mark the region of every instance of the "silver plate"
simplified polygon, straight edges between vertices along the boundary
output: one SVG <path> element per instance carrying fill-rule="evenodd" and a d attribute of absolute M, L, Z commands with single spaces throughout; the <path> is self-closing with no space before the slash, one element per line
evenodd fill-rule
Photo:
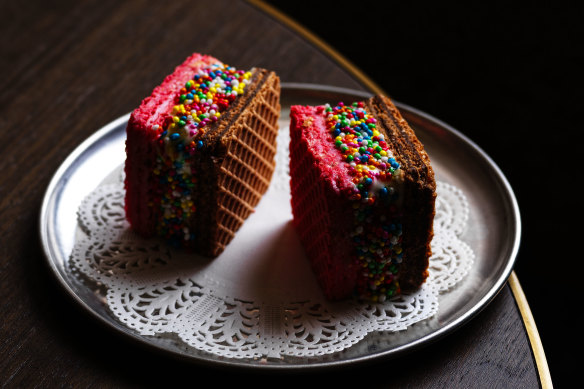
<path fill-rule="evenodd" d="M 114 329 L 141 343 L 149 345 L 158 350 L 193 361 L 218 365 L 270 369 L 320 368 L 367 361 L 376 358 L 397 356 L 407 351 L 411 351 L 450 333 L 472 318 L 494 298 L 504 285 L 512 270 L 519 246 L 521 224 L 518 206 L 511 187 L 497 165 L 473 142 L 448 125 L 414 108 L 397 103 L 400 111 L 416 132 L 429 154 L 438 180 L 453 184 L 462 190 L 468 198 L 470 209 L 468 228 L 462 238 L 476 252 L 475 264 L 470 273 L 456 289 L 440 297 L 438 313 L 433 318 L 397 333 L 373 333 L 351 348 L 331 355 L 311 358 L 293 358 L 276 361 L 254 360 L 231 360 L 186 347 L 178 339 L 140 335 L 117 321 L 104 302 L 104 296 L 89 288 L 69 272 L 67 264 L 74 242 L 77 223 L 76 212 L 81 201 L 115 169 L 125 161 L 125 127 L 129 115 L 125 115 L 103 127 L 75 149 L 57 170 L 48 187 L 43 201 L 40 218 L 40 230 L 42 243 L 48 262 L 56 277 L 73 299 L 96 318 Z M 371 94 L 352 90 L 308 84 L 283 84 L 281 129 L 286 130 L 289 124 L 288 112 L 291 104 L 313 105 L 361 100 Z"/>

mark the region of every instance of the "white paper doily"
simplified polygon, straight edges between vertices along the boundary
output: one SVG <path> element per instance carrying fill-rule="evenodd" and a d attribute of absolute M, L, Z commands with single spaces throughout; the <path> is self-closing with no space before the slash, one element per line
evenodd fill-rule
<path fill-rule="evenodd" d="M 330 303 L 321 294 L 291 223 L 288 166 L 288 134 L 282 130 L 278 140 L 277 167 L 270 188 L 256 209 L 221 256 L 212 260 L 174 249 L 157 239 L 145 240 L 131 232 L 124 216 L 124 191 L 120 171 L 85 198 L 78 210 L 79 229 L 71 256 L 71 266 L 83 279 L 106 291 L 106 304 L 121 323 L 142 335 L 151 336 L 177 336 L 189 347 L 227 358 L 281 358 L 285 356 L 309 357 L 339 352 L 355 344 L 372 331 L 401 331 L 436 314 L 438 310 L 438 296 L 449 291 L 466 276 L 474 261 L 474 251 L 459 238 L 465 231 L 469 208 L 466 198 L 457 187 L 438 181 L 434 240 L 429 279 L 418 292 L 379 303 L 365 303 L 354 300 Z"/>

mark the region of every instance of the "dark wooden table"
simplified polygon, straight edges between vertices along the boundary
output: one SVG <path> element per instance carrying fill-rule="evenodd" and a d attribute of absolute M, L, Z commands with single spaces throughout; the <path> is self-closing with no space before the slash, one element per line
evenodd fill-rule
<path fill-rule="evenodd" d="M 279 374 L 217 369 L 177 360 L 138 345 L 96 322 L 64 292 L 47 266 L 38 236 L 39 207 L 53 172 L 76 146 L 105 124 L 134 109 L 156 84 L 192 51 L 209 53 L 243 69 L 256 65 L 276 70 L 283 81 L 318 83 L 371 91 L 377 86 L 310 34 L 271 11 L 266 5 L 234 1 L 195 2 L 185 1 L 162 2 L 93 0 L 82 2 L 64 0 L 47 3 L 4 1 L 0 6 L 3 22 L 1 26 L 0 69 L 0 295 L 0 384 L 7 387 L 154 387 L 205 384 L 207 379 L 233 384 L 244 382 L 255 386 L 302 385 L 323 378 L 334 384 L 366 382 L 368 387 L 476 387 L 551 388 L 549 372 L 537 330 L 515 272 L 496 298 L 476 318 L 445 338 L 405 356 L 321 372 Z"/>

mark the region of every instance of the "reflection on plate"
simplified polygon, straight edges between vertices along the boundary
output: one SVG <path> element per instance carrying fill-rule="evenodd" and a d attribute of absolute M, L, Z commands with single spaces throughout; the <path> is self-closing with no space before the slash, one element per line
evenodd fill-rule
<path fill-rule="evenodd" d="M 101 296 L 81 282 L 70 272 L 67 263 L 74 245 L 77 226 L 77 209 L 82 200 L 112 172 L 124 162 L 125 125 L 129 115 L 123 116 L 99 130 L 76 149 L 56 172 L 46 192 L 40 216 L 41 240 L 50 266 L 58 280 L 77 302 L 97 318 L 115 329 L 140 342 L 153 346 L 157 349 L 200 362 L 263 368 L 300 367 L 322 367 L 368 360 L 373 357 L 394 356 L 421 346 L 451 332 L 470 319 L 490 302 L 505 283 L 512 269 L 519 245 L 520 223 L 518 207 L 511 188 L 498 168 L 485 153 L 464 136 L 444 123 L 416 109 L 397 103 L 403 115 L 415 130 L 430 156 L 437 180 L 454 185 L 466 194 L 470 208 L 467 230 L 461 238 L 470 245 L 475 254 L 475 265 L 465 280 L 452 291 L 440 297 L 438 313 L 434 317 L 404 331 L 395 333 L 373 333 L 354 347 L 332 355 L 290 362 L 285 359 L 273 364 L 254 360 L 226 360 L 205 352 L 186 348 L 174 339 L 143 336 L 120 324 L 105 305 Z M 296 84 L 282 84 L 282 116 L 280 122 L 281 130 L 286 131 L 289 123 L 288 112 L 291 104 L 317 104 L 355 101 L 368 97 L 367 93 L 318 85 Z"/>

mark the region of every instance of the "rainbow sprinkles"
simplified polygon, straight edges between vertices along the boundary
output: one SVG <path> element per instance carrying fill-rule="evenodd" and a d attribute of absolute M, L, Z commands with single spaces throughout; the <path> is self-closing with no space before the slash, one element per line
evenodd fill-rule
<path fill-rule="evenodd" d="M 156 193 L 153 200 L 148 205 L 152 207 L 160 207 L 156 230 L 157 234 L 177 246 L 189 247 L 195 239 L 192 229 L 188 224 L 196 210 L 191 194 L 197 183 L 194 165 L 192 161 L 194 155 L 205 146 L 203 136 L 237 97 L 243 94 L 251 78 L 251 72 L 239 70 L 222 63 L 215 63 L 199 70 L 176 94 L 172 111 L 165 117 L 162 126 L 155 125 L 151 128 L 158 133 L 158 142 L 160 149 L 153 171 L 158 180 L 158 184 L 154 189 Z"/>
<path fill-rule="evenodd" d="M 401 292 L 396 276 L 402 259 L 402 226 L 400 222 L 399 187 L 403 173 L 381 133 L 376 129 L 376 119 L 367 113 L 362 102 L 357 102 L 347 106 L 342 102 L 333 107 L 327 104 L 324 110 L 326 124 L 335 147 L 344 162 L 348 165 L 355 191 L 351 196 L 354 220 L 354 227 L 351 236 L 354 249 L 354 260 L 359 270 L 356 292 L 360 298 L 382 302 Z M 379 212 L 380 207 L 384 207 L 383 212 Z"/>

